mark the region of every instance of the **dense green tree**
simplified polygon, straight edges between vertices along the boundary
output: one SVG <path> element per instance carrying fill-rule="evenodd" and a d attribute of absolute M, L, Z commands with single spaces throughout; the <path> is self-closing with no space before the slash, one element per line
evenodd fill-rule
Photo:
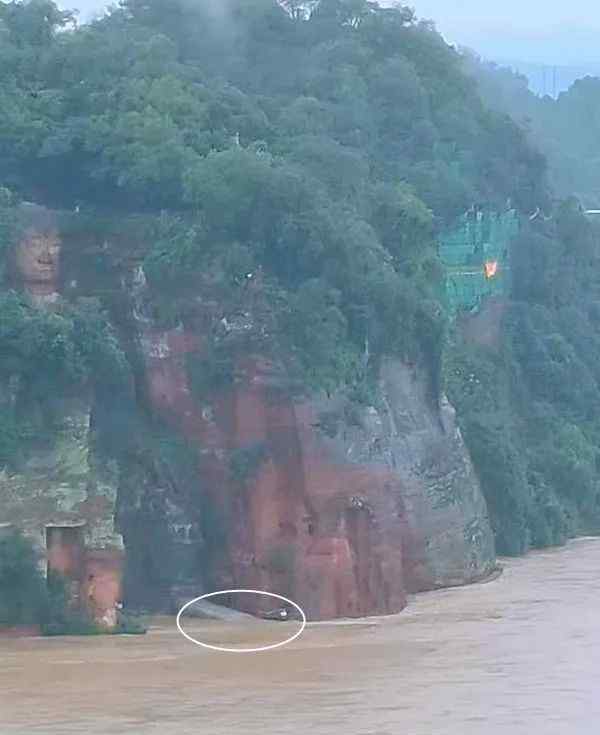
<path fill-rule="evenodd" d="M 561 543 L 577 533 L 597 531 L 600 526 L 600 484 L 597 477 L 600 464 L 600 426 L 598 422 L 600 383 L 597 306 L 599 293 L 596 260 L 600 252 L 600 232 L 585 218 L 572 200 L 557 206 L 554 217 L 525 227 L 513 248 L 513 300 L 504 319 L 501 343 L 495 348 L 473 348 L 458 335 L 447 359 L 446 376 L 447 385 L 484 488 L 496 530 L 499 551 L 518 554 L 530 547 Z"/>
<path fill-rule="evenodd" d="M 204 357 L 189 357 L 194 386 L 223 385 L 233 378 L 235 340 L 222 325 L 241 317 L 259 324 L 260 349 L 285 355 L 306 388 L 345 389 L 351 396 L 373 401 L 372 383 L 382 356 L 392 353 L 418 361 L 430 377 L 432 401 L 439 398 L 445 354 L 445 379 L 487 495 L 501 550 L 513 553 L 556 541 L 592 524 L 597 515 L 600 426 L 596 418 L 600 380 L 599 238 L 574 199 L 553 208 L 541 148 L 548 157 L 550 177 L 561 192 L 594 197 L 597 187 L 598 81 L 584 80 L 557 101 L 532 99 L 522 78 L 490 68 L 448 46 L 432 24 L 419 22 L 412 10 L 400 3 L 388 8 L 366 0 L 279 1 L 273 0 L 124 0 L 99 20 L 80 26 L 48 0 L 0 1 L 0 186 L 0 228 L 0 248 L 11 245 L 17 198 L 120 220 L 143 214 L 144 259 L 158 321 L 172 326 L 186 320 L 186 297 L 200 289 L 221 308 Z M 475 350 L 452 332 L 452 349 L 446 350 L 449 317 L 444 309 L 442 268 L 436 252 L 437 234 L 474 203 L 502 210 L 510 203 L 527 221 L 512 249 L 513 304 L 507 313 L 499 353 Z M 89 379 L 106 395 L 128 370 L 113 334 L 96 304 L 59 304 L 53 312 L 40 314 L 23 298 L 4 293 L 0 326 L 3 376 L 13 370 L 40 395 L 44 379 L 64 388 Z M 28 430 L 6 415 L 0 434 L 0 451 L 7 457 Z"/>

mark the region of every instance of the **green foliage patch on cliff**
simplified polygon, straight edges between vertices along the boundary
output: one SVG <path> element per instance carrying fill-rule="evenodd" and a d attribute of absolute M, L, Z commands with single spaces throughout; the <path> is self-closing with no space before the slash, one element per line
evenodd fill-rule
<path fill-rule="evenodd" d="M 269 449 L 266 442 L 257 442 L 249 445 L 237 448 L 231 452 L 229 463 L 231 473 L 236 480 L 241 483 L 245 483 L 252 480 L 258 473 L 263 463 L 269 459 Z"/>
<path fill-rule="evenodd" d="M 108 322 L 99 311 L 97 302 L 83 301 L 75 306 L 66 303 L 53 310 L 38 309 L 25 297 L 9 291 L 1 295 L 0 343 L 3 357 L 1 368 L 3 374 L 18 374 L 31 383 L 42 381 L 60 389 L 79 384 L 91 376 L 108 381 L 117 381 L 122 378 L 126 370 L 125 358 Z M 43 356 L 45 360 L 44 371 L 39 370 L 39 360 Z"/>
<path fill-rule="evenodd" d="M 70 395 L 86 384 L 100 390 L 116 390 L 126 382 L 129 370 L 127 362 L 110 325 L 94 301 L 83 301 L 75 305 L 64 303 L 51 310 L 40 309 L 22 295 L 9 291 L 0 294 L 0 376 L 2 395 L 0 406 L 0 463 L 12 465 L 18 462 L 23 449 L 30 440 L 53 440 L 54 406 L 61 397 Z"/>
<path fill-rule="evenodd" d="M 38 567 L 38 561 L 31 545 L 23 536 L 11 530 L 0 537 L 0 626 L 29 625 L 41 623 L 46 613 L 46 598 L 44 582 Z"/>
<path fill-rule="evenodd" d="M 14 244 L 17 220 L 16 215 L 16 199 L 14 195 L 11 191 L 0 184 L 0 279 L 4 278 L 6 259 L 7 255 Z"/>

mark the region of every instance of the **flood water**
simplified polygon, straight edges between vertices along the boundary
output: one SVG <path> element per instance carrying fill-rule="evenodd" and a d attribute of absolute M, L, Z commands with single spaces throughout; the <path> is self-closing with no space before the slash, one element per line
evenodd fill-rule
<path fill-rule="evenodd" d="M 600 731 L 600 540 L 580 540 L 563 549 L 533 554 L 523 559 L 503 561 L 504 573 L 498 580 L 485 584 L 416 596 L 402 615 L 351 624 L 310 624 L 302 637 L 283 649 L 254 654 L 215 653 L 194 646 L 176 632 L 173 619 L 159 618 L 146 637 L 0 640 L 0 731 L 3 735 L 66 734 L 249 735 L 494 735 L 597 735 Z M 256 631 L 230 630 L 226 624 L 194 621 L 189 630 L 217 639 L 254 642 Z M 282 624 L 271 623 L 268 632 L 281 637 Z"/>

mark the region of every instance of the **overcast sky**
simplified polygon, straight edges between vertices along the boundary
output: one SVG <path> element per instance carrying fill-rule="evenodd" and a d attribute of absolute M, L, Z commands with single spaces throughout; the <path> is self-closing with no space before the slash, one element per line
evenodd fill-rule
<path fill-rule="evenodd" d="M 518 60 L 551 64 L 577 65 L 600 61 L 600 3 L 596 0 L 407 0 L 406 4 L 414 6 L 421 17 L 435 20 L 439 30 L 445 35 L 448 41 L 471 47 L 486 57 L 501 60 Z M 63 6 L 80 8 L 83 18 L 92 10 L 100 9 L 106 4 L 101 0 L 59 0 Z"/>
<path fill-rule="evenodd" d="M 576 65 L 600 61 L 600 3 L 596 0 L 413 0 L 410 4 L 415 7 L 419 16 L 435 20 L 439 30 L 451 41 L 472 47 L 480 53 L 491 58 L 519 60 L 552 64 Z"/>

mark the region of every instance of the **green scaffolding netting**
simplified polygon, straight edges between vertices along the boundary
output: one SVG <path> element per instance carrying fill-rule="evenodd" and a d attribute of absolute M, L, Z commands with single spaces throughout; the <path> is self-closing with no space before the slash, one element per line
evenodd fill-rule
<path fill-rule="evenodd" d="M 472 209 L 463 215 L 454 229 L 443 234 L 440 239 L 439 246 L 440 256 L 446 268 L 446 293 L 450 308 L 453 312 L 477 309 L 485 298 L 502 295 L 508 292 L 510 271 L 510 252 L 511 242 L 519 232 L 519 218 L 514 210 L 498 213 Z"/>

